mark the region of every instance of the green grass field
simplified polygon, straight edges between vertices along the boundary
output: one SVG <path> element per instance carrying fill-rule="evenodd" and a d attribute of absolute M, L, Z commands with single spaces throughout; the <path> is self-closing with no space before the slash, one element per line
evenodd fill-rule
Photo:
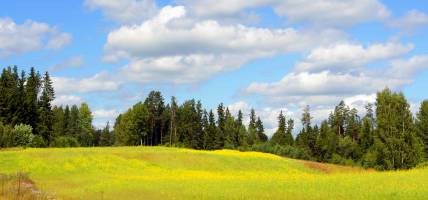
<path fill-rule="evenodd" d="M 263 153 L 231 151 L 227 150 L 217 151 L 200 151 L 174 148 L 156 147 L 113 147 L 109 148 L 20 149 L 0 150 L 0 174 L 14 174 L 18 172 L 25 173 L 37 188 L 58 199 L 377 199 L 428 199 L 428 168 L 405 171 L 385 172 L 366 171 L 358 168 L 344 167 L 289 159 Z"/>

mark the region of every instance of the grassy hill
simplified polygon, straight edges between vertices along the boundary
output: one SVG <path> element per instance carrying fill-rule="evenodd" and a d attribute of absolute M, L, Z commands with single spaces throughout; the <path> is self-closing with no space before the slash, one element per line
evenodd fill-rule
<path fill-rule="evenodd" d="M 46 193 L 45 198 L 72 199 L 426 199 L 428 195 L 428 169 L 415 169 L 407 171 L 383 172 L 368 171 L 363 169 L 296 160 L 284 158 L 269 154 L 250 152 L 242 152 L 226 150 L 216 151 L 200 151 L 174 148 L 154 147 L 113 147 L 109 148 L 28 149 L 9 149 L 0 151 L 0 174 L 4 174 L 1 183 L 0 199 L 13 198 L 14 192 L 7 192 L 18 180 L 5 176 L 20 172 L 26 175 L 19 179 L 19 183 L 26 183 L 21 191 L 31 186 L 30 193 Z"/>

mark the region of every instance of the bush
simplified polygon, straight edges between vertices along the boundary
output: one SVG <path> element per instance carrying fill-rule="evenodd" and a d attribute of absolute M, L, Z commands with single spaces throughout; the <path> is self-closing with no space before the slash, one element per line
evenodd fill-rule
<path fill-rule="evenodd" d="M 76 138 L 64 136 L 62 136 L 55 138 L 55 140 L 49 145 L 52 147 L 79 147 L 79 143 Z"/>
<path fill-rule="evenodd" d="M 34 136 L 32 133 L 32 128 L 30 125 L 20 124 L 15 126 L 13 130 L 13 133 L 15 141 L 15 146 L 21 146 L 23 147 L 30 146 L 34 137 Z"/>
<path fill-rule="evenodd" d="M 375 168 L 377 163 L 377 155 L 376 151 L 372 150 L 370 150 L 366 153 L 365 153 L 362 159 L 362 166 L 366 168 Z"/>
<path fill-rule="evenodd" d="M 45 141 L 42 136 L 38 135 L 34 135 L 34 138 L 33 136 L 32 141 L 29 146 L 32 147 L 47 147 L 47 145 Z"/>

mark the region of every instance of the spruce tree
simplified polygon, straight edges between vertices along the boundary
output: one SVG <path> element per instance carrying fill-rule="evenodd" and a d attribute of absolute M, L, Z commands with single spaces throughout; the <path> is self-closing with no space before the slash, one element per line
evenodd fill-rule
<path fill-rule="evenodd" d="M 209 122 L 208 131 L 208 136 L 206 142 L 207 149 L 214 149 L 217 147 L 216 144 L 217 127 L 216 127 L 214 114 L 212 110 L 210 110 L 208 118 L 208 124 Z"/>
<path fill-rule="evenodd" d="M 109 122 L 107 122 L 105 128 L 101 131 L 100 136 L 99 142 L 99 146 L 111 146 L 113 144 L 112 139 L 113 138 L 110 131 L 110 127 Z"/>
<path fill-rule="evenodd" d="M 45 140 L 49 142 L 54 138 L 50 138 L 52 137 L 52 133 L 54 120 L 54 114 L 52 110 L 52 101 L 54 100 L 55 96 L 54 91 L 50 77 L 48 72 L 46 72 L 43 79 L 43 85 L 42 92 L 40 98 L 39 104 L 40 122 L 37 127 L 38 133 L 40 133 Z"/>
<path fill-rule="evenodd" d="M 225 148 L 231 149 L 235 148 L 234 137 L 236 130 L 235 120 L 231 114 L 228 108 L 226 108 L 225 123 L 224 131 L 225 135 L 225 142 L 224 144 Z"/>
<path fill-rule="evenodd" d="M 287 127 L 286 120 L 285 116 L 284 116 L 282 111 L 281 111 L 278 117 L 278 127 L 276 131 L 273 135 L 270 142 L 273 144 L 286 145 L 290 145 L 291 141 L 287 141 L 286 132 Z"/>
<path fill-rule="evenodd" d="M 236 129 L 235 142 L 235 146 L 247 146 L 247 132 L 244 124 L 243 123 L 243 114 L 241 110 L 239 110 L 238 113 L 237 118 L 235 122 Z"/>
<path fill-rule="evenodd" d="M 253 109 L 251 109 L 250 114 L 250 119 L 248 127 L 248 132 L 247 143 L 248 145 L 252 145 L 258 143 L 259 141 L 258 134 L 257 136 L 256 121 L 256 117 L 255 110 Z"/>
<path fill-rule="evenodd" d="M 25 102 L 27 110 L 27 112 L 25 120 L 25 124 L 31 125 L 35 134 L 39 134 L 38 129 L 37 131 L 37 126 L 39 122 L 39 111 L 38 94 L 39 94 L 42 82 L 39 73 L 34 70 L 33 66 L 30 70 L 29 76 L 26 83 L 25 88 Z"/>
<path fill-rule="evenodd" d="M 255 124 L 256 130 L 257 135 L 261 143 L 262 142 L 266 142 L 268 139 L 267 135 L 264 132 L 264 128 L 263 123 L 259 117 L 257 117 L 257 120 Z"/>

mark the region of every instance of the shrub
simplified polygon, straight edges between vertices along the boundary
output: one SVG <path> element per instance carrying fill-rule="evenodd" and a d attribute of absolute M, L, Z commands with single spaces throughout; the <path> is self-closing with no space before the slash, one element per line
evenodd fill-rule
<path fill-rule="evenodd" d="M 20 124 L 15 126 L 13 130 L 13 134 L 15 139 L 15 146 L 24 146 L 22 147 L 30 146 L 34 137 L 34 136 L 32 133 L 32 128 L 30 125 Z"/>
<path fill-rule="evenodd" d="M 55 140 L 49 145 L 52 147 L 79 147 L 79 143 L 76 138 L 64 136 L 62 136 L 55 138 Z"/>
<path fill-rule="evenodd" d="M 38 135 L 34 135 L 33 139 L 32 137 L 32 142 L 28 145 L 31 147 L 47 147 L 47 145 L 45 141 L 42 136 Z"/>

